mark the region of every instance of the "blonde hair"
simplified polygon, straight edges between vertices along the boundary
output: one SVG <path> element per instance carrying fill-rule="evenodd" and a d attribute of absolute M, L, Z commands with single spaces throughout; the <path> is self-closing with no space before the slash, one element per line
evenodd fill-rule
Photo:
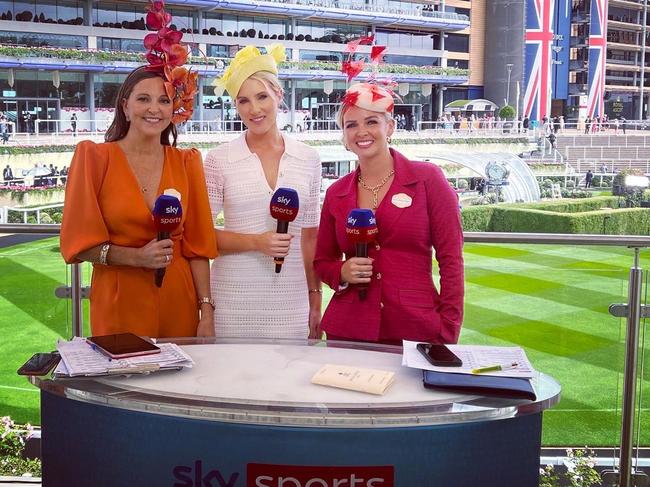
<path fill-rule="evenodd" d="M 278 101 L 278 105 L 282 105 L 284 101 L 284 91 L 277 76 L 269 71 L 258 71 L 250 76 L 248 79 L 253 79 L 263 84 L 269 93 L 271 93 L 275 95 Z"/>
<path fill-rule="evenodd" d="M 337 126 L 342 130 L 343 128 L 343 123 L 344 121 L 343 119 L 345 112 L 351 107 L 347 105 L 341 105 L 341 107 L 337 113 L 335 118 Z M 388 112 L 382 112 L 385 117 L 387 122 L 389 123 L 394 120 L 392 114 Z"/>

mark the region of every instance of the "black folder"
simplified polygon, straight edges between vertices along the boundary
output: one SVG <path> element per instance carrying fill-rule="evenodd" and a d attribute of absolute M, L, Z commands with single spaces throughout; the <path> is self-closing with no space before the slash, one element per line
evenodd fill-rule
<path fill-rule="evenodd" d="M 423 370 L 423 378 L 424 386 L 428 388 L 444 390 L 461 393 L 510 398 L 536 400 L 536 395 L 534 389 L 530 380 L 526 378 L 494 376 L 475 374 L 469 374 L 451 373 Z"/>

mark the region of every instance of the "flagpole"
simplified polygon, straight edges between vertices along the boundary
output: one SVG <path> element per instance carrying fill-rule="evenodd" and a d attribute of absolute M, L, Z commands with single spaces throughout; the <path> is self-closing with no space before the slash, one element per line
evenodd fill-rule
<path fill-rule="evenodd" d="M 643 120 L 644 96 L 645 66 L 646 42 L 645 42 L 647 30 L 647 22 L 648 4 L 648 0 L 644 0 L 643 19 L 643 26 L 641 38 L 642 40 L 641 45 L 642 47 L 641 52 L 640 89 L 640 93 L 638 115 L 637 120 Z"/>

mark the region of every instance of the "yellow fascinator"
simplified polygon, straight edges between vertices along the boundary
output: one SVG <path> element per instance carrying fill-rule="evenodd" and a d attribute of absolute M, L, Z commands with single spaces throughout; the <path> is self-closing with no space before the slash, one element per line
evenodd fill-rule
<path fill-rule="evenodd" d="M 278 64 L 286 60 L 286 53 L 284 45 L 277 43 L 266 47 L 266 54 L 261 54 L 260 50 L 253 46 L 246 46 L 238 52 L 223 73 L 221 77 L 216 80 L 214 84 L 216 88 L 215 92 L 222 93 L 225 89 L 232 98 L 236 97 L 244 81 L 256 72 L 263 71 L 267 71 L 272 73 L 277 76 L 278 72 Z"/>

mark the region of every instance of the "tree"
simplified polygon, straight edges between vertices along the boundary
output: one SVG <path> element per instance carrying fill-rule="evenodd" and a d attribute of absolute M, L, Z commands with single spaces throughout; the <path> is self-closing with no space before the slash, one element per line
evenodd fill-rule
<path fill-rule="evenodd" d="M 512 106 L 506 105 L 500 109 L 499 115 L 502 119 L 509 120 L 513 120 L 515 116 L 515 110 Z"/>

